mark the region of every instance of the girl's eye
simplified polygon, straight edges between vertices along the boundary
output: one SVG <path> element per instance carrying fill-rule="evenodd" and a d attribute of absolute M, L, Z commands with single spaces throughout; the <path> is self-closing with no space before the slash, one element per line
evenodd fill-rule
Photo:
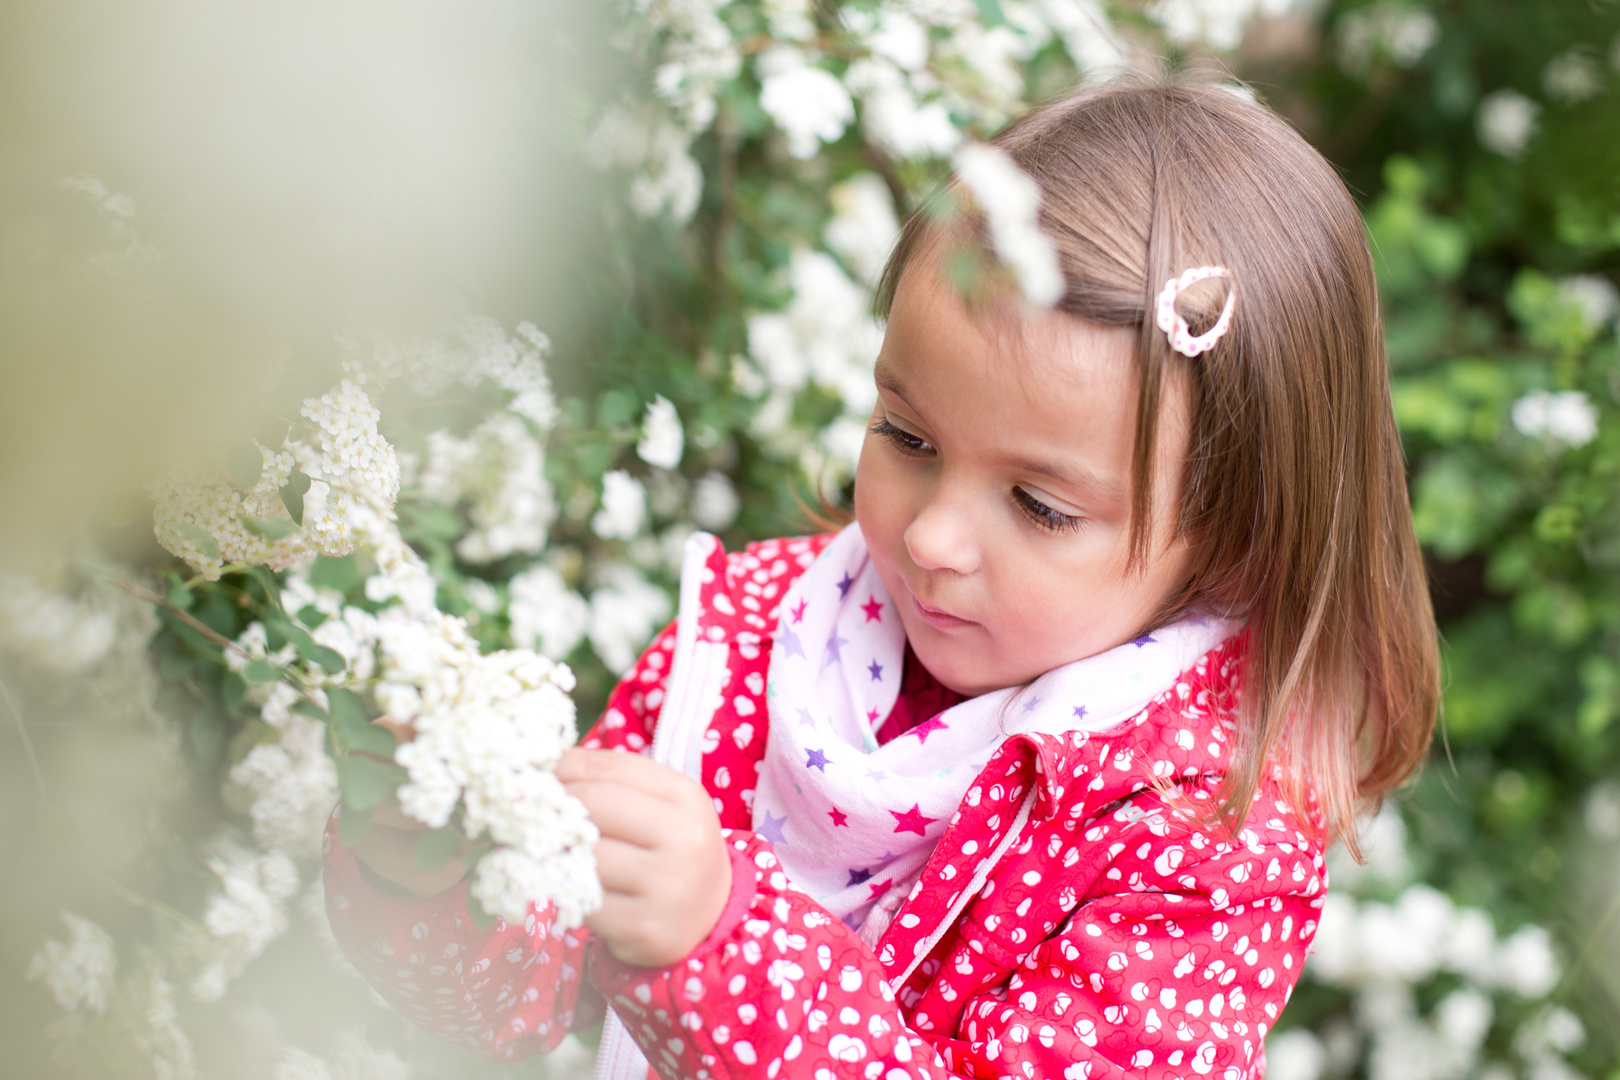
<path fill-rule="evenodd" d="M 1060 533 L 1077 531 L 1083 523 L 1084 519 L 1066 514 L 1056 510 L 1036 499 L 1021 488 L 1015 486 L 1012 490 L 1014 500 L 1026 517 L 1038 527 L 1054 533 Z"/>
<path fill-rule="evenodd" d="M 892 424 L 886 418 L 874 422 L 869 429 L 872 434 L 885 438 L 895 445 L 902 453 L 917 455 L 927 453 L 933 449 L 932 445 L 925 440 Z"/>

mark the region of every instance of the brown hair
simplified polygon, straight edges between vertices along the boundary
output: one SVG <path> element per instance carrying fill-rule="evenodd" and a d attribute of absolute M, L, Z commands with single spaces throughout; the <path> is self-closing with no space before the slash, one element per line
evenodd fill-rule
<path fill-rule="evenodd" d="M 1157 621 L 1168 622 L 1196 608 L 1245 618 L 1248 640 L 1237 740 L 1216 813 L 1232 828 L 1244 821 L 1269 761 L 1284 764 L 1300 809 L 1315 795 L 1327 832 L 1356 851 L 1354 818 L 1407 778 L 1422 760 L 1432 732 L 1439 695 L 1438 638 L 1407 497 L 1402 453 L 1392 410 L 1373 268 L 1359 212 L 1332 166 L 1281 118 L 1226 86 L 1159 79 L 1096 86 L 1032 111 L 991 140 L 1037 181 L 1042 195 L 1040 225 L 1055 246 L 1067 286 L 1058 308 L 1097 323 L 1138 328 L 1140 385 L 1133 464 L 1132 558 L 1137 566 L 1148 550 L 1152 458 L 1161 384 L 1169 364 L 1188 374 L 1194 413 L 1176 530 L 1192 547 L 1190 576 Z M 1231 328 L 1212 350 L 1190 361 L 1173 352 L 1151 316 L 1162 284 L 1189 267 L 1211 264 L 1230 267 L 1238 294 Z M 879 288 L 879 308 L 887 313 L 908 261 L 936 245 L 941 232 L 982 245 L 985 225 L 971 215 L 947 225 L 923 210 L 907 221 Z M 1213 321 L 1226 297 L 1221 283 L 1209 282 L 1184 293 L 1179 305 L 1196 332 Z"/>

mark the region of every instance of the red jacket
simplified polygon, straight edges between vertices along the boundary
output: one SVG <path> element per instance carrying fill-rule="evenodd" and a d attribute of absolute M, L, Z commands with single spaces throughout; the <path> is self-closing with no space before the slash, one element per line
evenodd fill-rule
<path fill-rule="evenodd" d="M 607 999 L 661 1077 L 943 1078 L 948 1077 L 1259 1077 L 1265 1068 L 1262 1042 L 1296 983 L 1322 904 L 1326 876 L 1314 807 L 1291 807 L 1271 772 L 1235 838 L 1202 821 L 1228 763 L 1243 635 L 1206 655 L 1136 717 L 1105 733 L 1015 734 L 990 758 L 942 836 L 916 887 L 874 950 L 787 880 L 766 840 L 750 831 L 750 803 L 767 731 L 765 680 L 776 604 L 829 538 L 761 542 L 729 556 L 716 545 L 702 576 L 700 637 L 729 647 L 723 691 L 701 749 L 701 773 L 732 847 L 733 895 L 713 933 L 686 960 L 660 970 L 617 962 L 588 931 L 557 933 L 546 910 L 532 911 L 525 923 L 478 930 L 467 914 L 465 884 L 428 899 L 390 897 L 372 886 L 329 828 L 326 885 L 333 927 L 351 960 L 397 1009 L 442 1035 L 507 1060 L 551 1049 L 572 1026 L 598 1023 Z M 647 752 L 658 720 L 677 636 L 673 625 L 656 639 L 618 686 L 583 745 Z M 1033 788 L 1028 821 L 1009 839 L 1016 813 Z M 902 985 L 890 984 L 923 955 Z"/>

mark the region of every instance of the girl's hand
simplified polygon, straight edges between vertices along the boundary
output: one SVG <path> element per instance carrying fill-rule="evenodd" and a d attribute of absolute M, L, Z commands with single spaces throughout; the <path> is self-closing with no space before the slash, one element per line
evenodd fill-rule
<path fill-rule="evenodd" d="M 709 935 L 724 910 L 731 891 L 731 864 L 709 796 L 699 784 L 682 774 L 642 756 L 621 752 L 575 749 L 564 754 L 555 772 L 570 793 L 583 802 L 602 835 L 595 852 L 604 895 L 604 908 L 586 919 L 586 925 L 602 938 L 614 956 L 625 963 L 661 968 L 684 958 Z"/>
<path fill-rule="evenodd" d="M 416 858 L 417 844 L 428 827 L 400 810 L 393 794 L 375 807 L 368 826 L 351 847 L 359 861 L 374 875 L 415 896 L 424 897 L 435 895 L 454 886 L 466 876 L 468 870 L 461 857 L 471 844 L 463 838 L 459 840 L 455 856 L 434 871 L 424 871 Z M 412 741 L 415 735 L 413 727 L 383 715 L 372 722 L 390 731 L 401 744 Z"/>

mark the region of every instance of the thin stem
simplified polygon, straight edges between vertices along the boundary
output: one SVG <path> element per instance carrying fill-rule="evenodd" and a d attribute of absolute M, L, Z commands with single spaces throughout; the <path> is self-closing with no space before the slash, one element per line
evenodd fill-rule
<path fill-rule="evenodd" d="M 5 682 L 0 679 L 0 696 L 12 717 L 23 745 L 42 798 L 46 798 L 48 793 L 45 778 L 31 742 L 22 713 Z"/>
<path fill-rule="evenodd" d="M 136 598 L 164 609 L 208 640 L 224 649 L 229 649 L 251 660 L 251 655 L 241 647 L 186 612 L 170 603 L 164 598 L 129 582 L 114 580 L 114 584 Z"/>

